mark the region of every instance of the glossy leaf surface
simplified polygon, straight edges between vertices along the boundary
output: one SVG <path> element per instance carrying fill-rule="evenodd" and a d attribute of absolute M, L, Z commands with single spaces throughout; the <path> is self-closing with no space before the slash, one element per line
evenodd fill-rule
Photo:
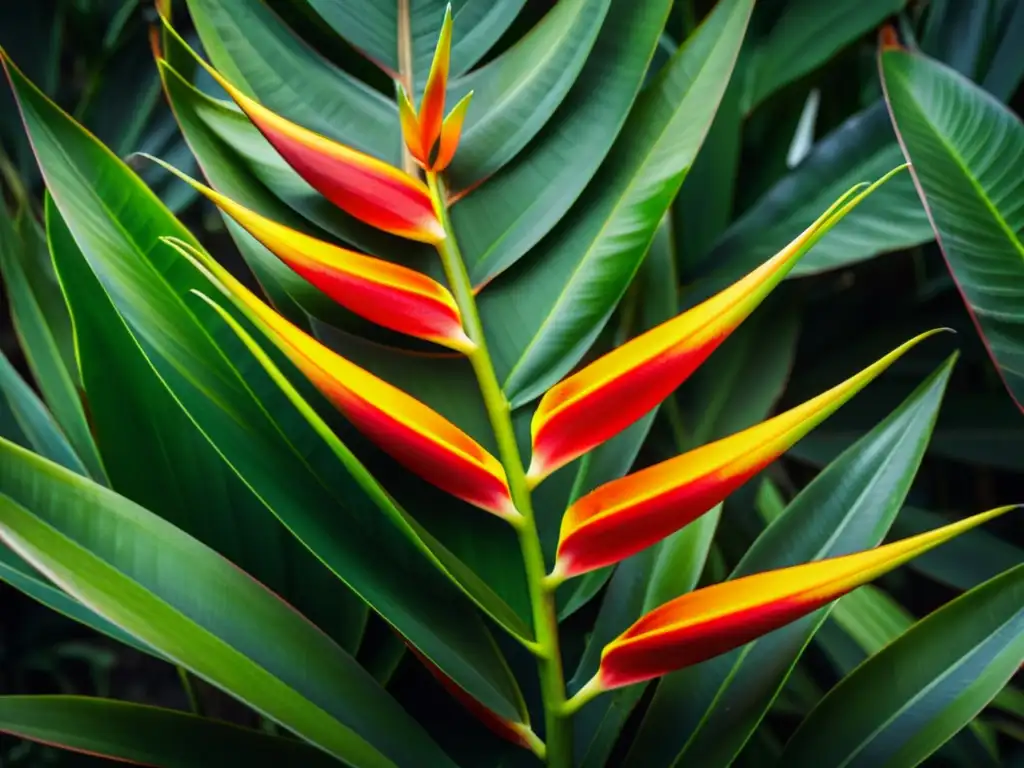
<path fill-rule="evenodd" d="M 1024 208 L 1020 204 L 1024 191 L 1024 127 L 1019 118 L 990 95 L 940 63 L 886 44 L 880 56 L 880 66 L 892 119 L 947 263 L 980 333 L 1011 395 L 1020 407 L 1024 401 L 1024 319 L 1019 306 L 1024 287 Z"/>
<path fill-rule="evenodd" d="M 791 739 L 782 758 L 794 765 L 813 764 L 823 766 L 899 766 L 919 764 L 973 718 L 1003 687 L 1024 661 L 1024 565 L 1020 565 L 968 592 L 921 621 L 842 680 L 815 708 Z"/>

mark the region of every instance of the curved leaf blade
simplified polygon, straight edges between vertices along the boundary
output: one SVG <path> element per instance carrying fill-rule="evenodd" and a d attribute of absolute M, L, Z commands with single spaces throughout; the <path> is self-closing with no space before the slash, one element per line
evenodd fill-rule
<path fill-rule="evenodd" d="M 863 664 L 831 690 L 804 721 L 785 748 L 781 761 L 792 765 L 885 767 L 918 765 L 969 722 L 1000 691 L 1024 661 L 1024 563 L 971 590 L 919 622 Z"/>
<path fill-rule="evenodd" d="M 515 273 L 507 274 L 480 296 L 485 328 L 493 331 L 492 353 L 497 357 L 507 395 L 515 407 L 537 397 L 575 365 L 606 322 L 634 276 L 653 239 L 659 223 L 695 157 L 731 74 L 753 5 L 752 0 L 724 0 L 640 97 L 608 159 L 576 206 L 580 215 L 570 214 Z M 507 327 L 495 330 L 499 316 Z"/>
<path fill-rule="evenodd" d="M 886 43 L 880 55 L 880 70 L 893 123 L 946 261 L 977 327 L 1008 390 L 1020 408 L 1024 409 L 1024 314 L 1020 309 L 1024 291 L 1024 207 L 1020 203 L 1024 195 L 1024 124 L 993 97 L 945 65 Z"/>
<path fill-rule="evenodd" d="M 101 756 L 125 762 L 174 768 L 213 768 L 237 762 L 248 764 L 303 765 L 313 768 L 336 768 L 338 762 L 321 751 L 301 741 L 273 736 L 227 723 L 162 708 L 104 699 L 69 696 L 2 696 L 0 700 L 0 732 L 86 754 Z"/>
<path fill-rule="evenodd" d="M 359 765 L 382 766 L 428 754 L 442 766 L 451 763 L 420 727 L 356 662 L 319 630 L 263 586 L 204 545 L 129 500 L 12 445 L 0 441 L 0 538 L 61 588 L 143 642 L 343 760 Z"/>

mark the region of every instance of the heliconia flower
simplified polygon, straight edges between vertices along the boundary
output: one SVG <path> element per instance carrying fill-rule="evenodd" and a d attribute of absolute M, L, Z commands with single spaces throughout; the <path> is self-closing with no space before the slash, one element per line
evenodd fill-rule
<path fill-rule="evenodd" d="M 452 20 L 450 4 L 447 8 L 418 114 L 413 107 L 410 97 L 402 85 L 398 95 L 400 122 L 407 147 L 411 155 L 424 169 L 434 172 L 443 171 L 451 162 L 458 144 L 465 115 L 472 96 L 472 91 L 463 97 L 447 117 L 443 119 L 449 70 L 452 33 Z"/>
<path fill-rule="evenodd" d="M 335 301 L 357 314 L 392 330 L 438 343 L 465 353 L 476 347 L 463 330 L 460 312 L 449 290 L 428 276 L 403 266 L 357 253 L 317 239 L 268 219 L 195 180 L 156 158 L 149 158 L 173 173 L 209 199 L 292 269 Z"/>
<path fill-rule="evenodd" d="M 478 701 L 450 678 L 436 665 L 409 643 L 406 642 L 407 647 L 419 659 L 438 682 L 464 707 L 486 727 L 500 737 L 516 745 L 532 751 L 543 759 L 544 753 L 544 745 L 536 735 L 528 722 L 514 722 L 499 715 Z"/>
<path fill-rule="evenodd" d="M 245 94 L 193 52 L 197 60 L 236 103 L 290 166 L 315 189 L 340 208 L 369 225 L 402 237 L 434 244 L 445 239 L 445 233 L 433 206 L 428 188 L 423 182 L 378 159 L 332 140 L 292 122 L 273 112 Z M 174 34 L 173 30 L 165 19 L 165 25 Z"/>
<path fill-rule="evenodd" d="M 383 450 L 412 472 L 454 496 L 505 519 L 515 520 L 520 516 L 511 499 L 504 470 L 495 458 L 467 434 L 428 406 L 342 357 L 276 313 L 209 256 L 174 238 L 164 240 L 212 278 L 235 304 L 347 418 L 350 422 Z"/>
<path fill-rule="evenodd" d="M 806 252 L 857 204 L 893 174 L 895 170 L 870 186 L 859 185 L 851 189 L 784 249 L 736 283 L 697 306 L 627 342 L 552 387 L 541 399 L 531 424 L 533 453 L 527 479 L 532 487 L 559 468 L 617 434 L 660 403 L 690 375 L 766 297 Z"/>
<path fill-rule="evenodd" d="M 689 593 L 667 603 L 645 615 L 604 649 L 598 674 L 587 686 L 585 698 L 597 692 L 644 681 L 711 658 L 745 644 L 817 609 L 923 553 L 1016 507 L 1009 506 L 988 511 L 932 531 L 867 551 L 753 575 L 721 583 Z"/>
<path fill-rule="evenodd" d="M 552 575 L 556 580 L 575 576 L 619 561 L 659 541 L 698 518 L 765 467 L 834 412 L 917 343 L 939 331 L 930 331 L 914 338 L 850 378 L 809 401 L 753 427 L 598 487 L 572 504 L 562 519 L 556 564 Z"/>

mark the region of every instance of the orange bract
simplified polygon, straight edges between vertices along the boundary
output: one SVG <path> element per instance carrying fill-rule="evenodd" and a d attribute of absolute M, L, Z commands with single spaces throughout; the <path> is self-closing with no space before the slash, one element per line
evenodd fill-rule
<path fill-rule="evenodd" d="M 909 341 L 859 373 L 815 398 L 780 415 L 748 429 L 604 485 L 573 503 L 563 517 L 555 573 L 558 577 L 566 578 L 617 562 L 661 540 L 706 512 L 771 462 L 840 407 L 912 347 L 937 331 L 931 331 Z"/>
<path fill-rule="evenodd" d="M 313 187 L 338 207 L 371 226 L 405 238 L 436 244 L 445 238 L 445 233 L 434 209 L 428 189 L 423 182 L 380 160 L 332 140 L 290 121 L 268 109 L 244 93 L 192 51 L 196 59 L 229 95 L 290 166 Z M 172 34 L 177 35 L 165 20 L 165 25 Z"/>
<path fill-rule="evenodd" d="M 400 122 L 408 151 L 421 167 L 432 172 L 441 172 L 448 166 L 453 158 L 459 142 L 463 122 L 472 96 L 472 91 L 463 97 L 447 117 L 443 119 L 448 81 L 452 35 L 452 21 L 450 5 L 446 11 L 431 67 L 418 114 L 415 110 L 410 97 L 404 87 L 399 87 L 398 97 Z"/>
<path fill-rule="evenodd" d="M 263 217 L 157 159 L 151 158 L 203 194 L 296 272 L 341 305 L 383 327 L 440 344 L 462 352 L 469 352 L 475 347 L 464 332 L 459 311 L 448 289 L 426 275 L 393 263 L 363 255 L 317 239 Z"/>
<path fill-rule="evenodd" d="M 454 496 L 503 518 L 514 519 L 520 515 L 511 500 L 504 470 L 499 462 L 472 438 L 428 406 L 342 357 L 276 313 L 210 257 L 178 241 L 168 240 L 170 244 L 211 276 L 234 302 L 323 394 L 366 436 L 410 471 Z"/>
<path fill-rule="evenodd" d="M 604 690 L 644 681 L 719 655 L 772 631 L 807 614 L 967 530 L 1015 508 L 1011 506 L 988 511 L 936 530 L 871 550 L 754 575 L 714 585 L 682 596 L 648 613 L 604 649 L 596 684 Z"/>

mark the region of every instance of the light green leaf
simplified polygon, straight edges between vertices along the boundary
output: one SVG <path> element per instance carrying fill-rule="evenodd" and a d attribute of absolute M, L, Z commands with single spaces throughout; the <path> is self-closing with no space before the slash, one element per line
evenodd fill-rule
<path fill-rule="evenodd" d="M 1024 660 L 1024 565 L 1020 565 L 967 593 L 920 622 L 841 681 L 815 708 L 789 742 L 780 762 L 794 766 L 869 766 L 887 768 L 918 765 L 963 727 L 1002 689 Z"/>
<path fill-rule="evenodd" d="M 121 761 L 170 768 L 219 768 L 228 764 L 269 765 L 300 765 L 312 768 L 330 768 L 339 764 L 325 753 L 303 742 L 246 729 L 228 723 L 162 708 L 104 699 L 68 696 L 2 696 L 0 700 L 0 732 L 88 754 L 100 755 Z"/>
<path fill-rule="evenodd" d="M 573 212 L 514 272 L 510 272 L 481 295 L 481 311 L 506 394 L 515 408 L 536 398 L 570 370 L 590 347 L 629 285 L 651 243 L 660 220 L 673 199 L 704 138 L 729 80 L 753 5 L 752 0 L 724 0 L 644 92 L 629 117 L 619 141 Z"/>
<path fill-rule="evenodd" d="M 73 597 L 198 676 L 231 693 L 265 715 L 352 765 L 385 766 L 428 758 L 439 766 L 452 764 L 415 721 L 341 648 L 258 582 L 196 540 L 127 499 L 13 445 L 0 440 L 0 538 Z"/>
<path fill-rule="evenodd" d="M 947 263 L 1010 394 L 1020 407 L 1024 407 L 1024 313 L 1020 310 L 1024 291 L 1024 243 L 1020 240 L 1024 222 L 1024 127 L 1019 118 L 987 93 L 947 67 L 921 55 L 899 50 L 885 50 L 881 55 L 881 68 L 888 104 L 904 150 Z"/>
<path fill-rule="evenodd" d="M 148 362 L 197 428 L 259 499 L 316 557 L 461 686 L 492 709 L 512 719 L 518 716 L 514 697 L 515 687 L 478 611 L 427 558 L 383 490 L 356 460 L 343 467 L 212 309 L 190 294 L 193 289 L 212 293 L 215 288 L 176 251 L 159 240 L 170 234 L 195 245 L 194 239 L 132 172 L 12 69 L 11 74 L 48 186 L 91 270 L 144 351 Z"/>

